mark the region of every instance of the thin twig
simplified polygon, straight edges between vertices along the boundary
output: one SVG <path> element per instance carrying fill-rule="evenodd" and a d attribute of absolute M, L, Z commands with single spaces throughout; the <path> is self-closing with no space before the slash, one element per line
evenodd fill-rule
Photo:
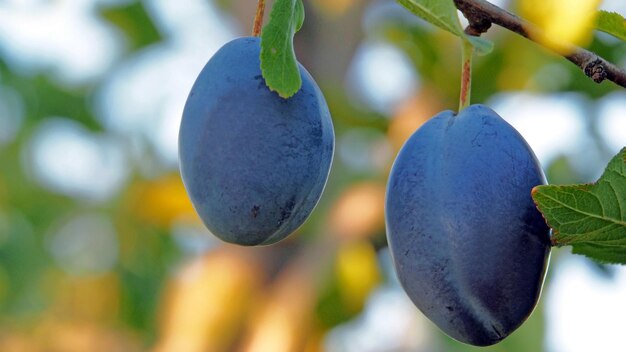
<path fill-rule="evenodd" d="M 507 29 L 531 40 L 539 37 L 540 31 L 538 28 L 529 22 L 507 11 L 484 0 L 454 0 L 456 6 L 470 22 L 470 26 L 466 29 L 466 33 L 478 36 L 486 31 L 492 23 Z M 581 68 L 586 75 L 591 78 L 597 83 L 599 83 L 606 79 L 611 81 L 618 85 L 626 88 L 626 71 L 611 63 L 594 53 L 582 48 L 575 46 L 571 46 L 571 54 L 562 55 L 567 59 Z"/>

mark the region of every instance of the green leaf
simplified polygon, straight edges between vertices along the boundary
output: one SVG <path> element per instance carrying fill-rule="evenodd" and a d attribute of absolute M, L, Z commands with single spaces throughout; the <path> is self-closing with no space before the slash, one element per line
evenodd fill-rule
<path fill-rule="evenodd" d="M 399 3 L 413 13 L 430 23 L 458 36 L 463 36 L 463 31 L 457 15 L 457 10 L 452 0 L 398 0 Z"/>
<path fill-rule="evenodd" d="M 493 42 L 484 38 L 480 37 L 465 35 L 465 36 L 472 44 L 476 50 L 477 55 L 486 55 L 493 51 L 494 47 L 494 46 Z"/>
<path fill-rule="evenodd" d="M 262 74 L 269 89 L 276 92 L 283 98 L 288 98 L 292 96 L 300 89 L 302 82 L 293 46 L 293 38 L 295 34 L 301 27 L 304 21 L 304 8 L 302 0 L 276 0 L 273 5 L 269 21 L 263 29 L 261 37 L 261 50 L 260 57 Z"/>
<path fill-rule="evenodd" d="M 477 53 L 481 55 L 485 55 L 493 50 L 493 43 L 483 38 L 466 35 L 459 21 L 457 13 L 457 9 L 452 0 L 396 0 L 403 6 L 416 15 L 428 22 L 459 37 L 463 40 L 468 41 L 475 47 Z"/>
<path fill-rule="evenodd" d="M 102 8 L 99 10 L 102 17 L 123 31 L 129 43 L 130 49 L 137 49 L 161 41 L 162 37 L 147 11 L 143 2 L 134 2 L 129 4 L 125 4 L 120 6 Z"/>
<path fill-rule="evenodd" d="M 551 185 L 534 187 L 532 194 L 535 202 L 550 226 L 553 230 L 553 242 L 558 246 L 573 245 L 573 253 L 585 255 L 601 262 L 626 264 L 626 147 L 609 162 L 604 173 L 596 183 L 579 185 L 563 186 L 557 186 Z"/>
<path fill-rule="evenodd" d="M 598 11 L 598 15 L 596 23 L 596 29 L 609 34 L 626 42 L 626 19 L 621 15 L 617 13 L 601 10 Z"/>
<path fill-rule="evenodd" d="M 300 30 L 303 25 L 305 17 L 304 5 L 303 4 L 302 0 L 298 0 L 296 4 L 297 8 L 296 7 L 295 18 L 296 27 L 295 30 L 296 32 Z"/>

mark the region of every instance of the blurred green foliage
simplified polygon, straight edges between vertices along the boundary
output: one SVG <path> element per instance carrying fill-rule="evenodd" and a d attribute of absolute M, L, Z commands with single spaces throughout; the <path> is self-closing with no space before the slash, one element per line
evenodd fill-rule
<path fill-rule="evenodd" d="M 129 2 L 131 3 L 115 7 L 104 7 L 99 10 L 102 17 L 121 30 L 128 43 L 129 51 L 138 50 L 145 46 L 156 43 L 162 40 L 163 38 L 147 11 L 143 2 Z"/>

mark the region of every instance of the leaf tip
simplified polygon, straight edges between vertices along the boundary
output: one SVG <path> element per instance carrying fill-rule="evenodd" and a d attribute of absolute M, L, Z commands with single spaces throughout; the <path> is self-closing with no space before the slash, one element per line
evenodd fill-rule
<path fill-rule="evenodd" d="M 545 185 L 539 185 L 534 187 L 533 187 L 531 191 L 531 196 L 532 196 L 534 200 L 543 187 L 547 186 Z"/>
<path fill-rule="evenodd" d="M 284 92 L 286 91 L 276 91 L 276 92 L 279 96 L 280 97 L 284 99 L 288 99 L 295 95 L 295 92 L 290 91 Z"/>

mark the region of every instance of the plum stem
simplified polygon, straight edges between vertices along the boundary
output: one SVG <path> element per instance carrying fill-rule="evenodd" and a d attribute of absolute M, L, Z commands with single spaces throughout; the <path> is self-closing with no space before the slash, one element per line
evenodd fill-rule
<path fill-rule="evenodd" d="M 265 0 L 258 0 L 256 13 L 253 27 L 252 36 L 256 37 L 260 36 L 263 24 L 263 20 L 265 8 Z"/>
<path fill-rule="evenodd" d="M 473 45 L 467 40 L 463 40 L 462 51 L 462 64 L 461 85 L 459 105 L 459 113 L 464 109 L 470 105 L 471 91 L 472 67 L 472 60 L 474 49 Z"/>
<path fill-rule="evenodd" d="M 466 33 L 478 36 L 488 30 L 492 23 L 524 37 L 532 41 L 536 38 L 541 36 L 540 31 L 535 25 L 485 0 L 453 0 L 456 6 L 470 22 L 471 32 L 466 31 Z M 626 70 L 622 69 L 616 65 L 604 59 L 595 53 L 579 47 L 571 45 L 572 53 L 563 55 L 566 59 L 578 66 L 586 75 L 597 83 L 599 83 L 606 79 L 611 81 L 620 86 L 626 87 Z"/>

